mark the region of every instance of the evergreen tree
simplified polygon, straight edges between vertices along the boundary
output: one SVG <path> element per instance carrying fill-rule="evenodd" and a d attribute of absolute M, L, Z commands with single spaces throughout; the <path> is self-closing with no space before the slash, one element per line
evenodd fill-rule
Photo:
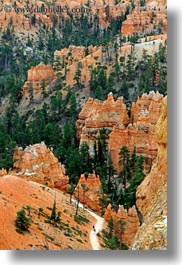
<path fill-rule="evenodd" d="M 108 154 L 107 165 L 107 177 L 108 189 L 108 193 L 109 195 L 113 194 L 114 190 L 113 183 L 112 184 L 112 179 L 115 173 L 115 170 L 113 166 L 112 158 L 110 153 Z"/>
<path fill-rule="evenodd" d="M 122 180 L 124 192 L 125 195 L 126 192 L 126 187 L 127 181 L 129 174 L 128 175 L 129 171 L 128 168 L 129 156 L 129 152 L 126 146 L 124 146 L 120 149 L 119 156 L 120 156 L 119 165 L 122 166 L 122 169 L 120 173 L 120 176 Z"/>
<path fill-rule="evenodd" d="M 115 235 L 114 226 L 114 222 L 112 217 L 111 215 L 110 221 L 108 223 L 107 228 L 102 230 L 101 234 L 101 238 L 103 243 L 101 244 L 104 248 L 114 250 L 118 249 L 122 249 L 124 250 L 129 249 L 124 244 L 120 243 L 119 239 L 117 235 Z"/>
<path fill-rule="evenodd" d="M 115 232 L 119 237 L 119 249 L 126 250 L 129 248 L 124 244 L 122 242 L 122 237 L 125 231 L 126 222 L 121 220 L 120 220 L 116 223 Z"/>
<path fill-rule="evenodd" d="M 26 214 L 24 209 L 21 210 L 17 212 L 17 217 L 15 222 L 17 229 L 15 230 L 19 233 L 23 233 L 24 231 L 28 231 L 29 228 L 31 224 L 30 221 L 30 219 L 26 217 Z"/>
<path fill-rule="evenodd" d="M 46 90 L 46 83 L 44 79 L 41 81 L 41 89 L 42 91 L 41 92 L 43 96 L 44 99 L 47 95 Z"/>
<path fill-rule="evenodd" d="M 54 202 L 51 214 L 50 219 L 51 221 L 52 219 L 55 223 L 57 214 L 56 211 L 56 200 L 54 200 Z"/>
<path fill-rule="evenodd" d="M 82 66 L 80 62 L 78 62 L 77 67 L 77 69 L 75 73 L 74 79 L 76 82 L 78 88 L 80 89 L 81 87 L 81 70 Z"/>
<path fill-rule="evenodd" d="M 83 173 L 87 175 L 88 173 L 92 173 L 93 169 L 92 171 L 92 167 L 91 158 L 89 152 L 89 147 L 86 142 L 83 142 L 80 147 L 79 154 L 80 152 L 80 156 L 81 170 L 82 175 Z"/>

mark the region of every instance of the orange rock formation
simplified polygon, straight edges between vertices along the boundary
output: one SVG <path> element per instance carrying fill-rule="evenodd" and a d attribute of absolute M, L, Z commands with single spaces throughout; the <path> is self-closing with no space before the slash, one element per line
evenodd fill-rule
<path fill-rule="evenodd" d="M 67 48 L 63 48 L 63 49 L 59 51 L 55 51 L 54 56 L 54 68 L 57 75 L 65 76 L 65 86 L 73 86 L 77 83 L 74 79 L 79 63 L 81 72 L 80 81 L 84 86 L 82 90 L 83 91 L 79 91 L 80 102 L 82 106 L 85 98 L 89 98 L 90 94 L 89 82 L 91 77 L 91 70 L 96 68 L 100 64 L 106 67 L 106 76 L 108 77 L 113 70 L 115 62 L 114 50 L 112 43 L 108 43 L 108 48 L 110 55 L 110 61 L 108 61 L 108 56 L 102 46 L 98 46 L 96 47 L 90 46 L 86 48 L 82 46 L 78 46 L 71 45 Z M 158 51 L 161 44 L 164 45 L 167 37 L 165 33 L 161 35 L 150 36 L 139 40 L 142 42 L 138 44 L 133 47 L 130 43 L 123 43 L 123 45 L 118 51 L 118 61 L 120 57 L 124 57 L 127 59 L 128 55 L 131 55 L 131 51 L 133 50 L 134 55 L 137 59 L 141 59 L 143 55 L 143 51 L 145 50 L 147 54 L 152 56 Z M 65 96 L 66 92 L 63 92 L 63 97 Z M 119 45 L 119 37 L 117 40 Z"/>
<path fill-rule="evenodd" d="M 23 87 L 22 91 L 22 95 L 25 96 L 31 92 L 31 89 L 34 95 L 35 98 L 37 96 L 35 95 L 42 92 L 41 84 L 44 80 L 45 84 L 45 86 L 49 84 L 50 85 L 52 81 L 54 81 L 56 77 L 53 69 L 51 65 L 45 65 L 41 63 L 40 64 L 28 70 L 28 78 Z"/>
<path fill-rule="evenodd" d="M 81 176 L 78 183 L 74 193 L 75 198 L 79 199 L 81 203 L 88 206 L 88 208 L 89 208 L 97 212 L 100 212 L 99 199 L 99 197 L 101 185 L 99 176 L 96 176 L 94 172 L 93 174 L 89 174 L 87 178 L 83 175 L 81 175 Z"/>
<path fill-rule="evenodd" d="M 55 51 L 54 56 L 54 67 L 57 73 L 60 73 L 61 75 L 65 75 L 66 79 L 66 85 L 68 85 L 73 86 L 76 82 L 74 79 L 74 77 L 78 67 L 78 63 L 82 64 L 81 65 L 81 75 L 80 80 L 82 84 L 86 87 L 88 86 L 90 78 L 90 67 L 94 68 L 96 67 L 96 63 L 101 60 L 102 56 L 102 48 L 100 47 L 96 47 L 90 46 L 86 49 L 85 47 L 81 46 L 76 46 L 70 45 L 69 48 L 63 48 L 63 49 L 59 51 Z"/>
<path fill-rule="evenodd" d="M 11 19 L 14 26 L 14 32 L 25 32 L 26 35 L 28 31 L 32 31 L 34 34 L 42 22 L 50 29 L 53 24 L 53 20 L 54 10 L 57 10 L 57 13 L 61 16 L 67 19 L 71 19 L 68 14 L 70 11 L 72 13 L 73 17 L 81 15 L 81 6 L 86 14 L 88 13 L 92 15 L 98 14 L 99 19 L 100 27 L 107 28 L 111 19 L 111 18 L 116 19 L 122 15 L 126 11 L 127 5 L 126 3 L 114 5 L 114 0 L 106 0 L 104 4 L 102 0 L 90 2 L 90 8 L 91 12 L 88 12 L 88 7 L 83 4 L 88 4 L 88 0 L 74 0 L 76 1 L 68 0 L 57 0 L 53 6 L 51 0 L 44 2 L 44 8 L 45 12 L 41 11 L 42 5 L 42 1 L 31 1 L 31 3 L 24 1 L 17 1 L 15 5 L 13 0 L 3 0 L 3 7 L 9 6 L 9 9 L 3 8 L 0 14 L 0 22 L 2 26 L 2 30 L 6 29 Z M 32 26 L 30 13 L 36 13 L 35 27 Z M 109 11 L 107 11 L 106 6 L 109 6 Z M 66 9 L 69 8 L 69 12 Z M 75 7 L 78 11 L 76 12 Z"/>
<path fill-rule="evenodd" d="M 117 212 L 116 212 L 112 210 L 112 206 L 109 204 L 104 215 L 105 220 L 108 221 L 110 220 L 111 216 L 112 216 L 114 222 L 115 228 L 116 231 L 117 222 L 121 220 L 121 221 L 125 222 L 124 228 L 125 228 L 124 232 L 121 239 L 122 243 L 126 244 L 129 248 L 130 247 L 138 229 L 140 225 L 140 224 L 135 206 L 134 206 L 127 211 L 123 206 L 119 206 L 119 208 Z"/>
<path fill-rule="evenodd" d="M 129 125 L 126 127 L 119 123 L 114 127 L 110 135 L 108 143 L 109 148 L 113 162 L 114 167 L 118 169 L 119 153 L 121 146 L 127 146 L 130 152 L 133 152 L 135 145 L 136 149 L 136 154 L 144 156 L 147 168 L 146 169 L 150 167 L 154 158 L 156 157 L 157 151 L 157 145 L 155 137 L 155 126 L 159 118 L 161 112 L 161 108 L 163 96 L 158 93 L 151 92 L 147 95 L 143 94 L 136 102 L 132 103 L 131 112 L 131 117 Z"/>
<path fill-rule="evenodd" d="M 0 177 L 2 177 L 6 175 L 7 175 L 7 170 L 3 168 L 0 170 Z"/>
<path fill-rule="evenodd" d="M 136 5 L 135 7 L 130 14 L 127 15 L 127 18 L 123 23 L 121 30 L 123 36 L 143 35 L 145 34 L 152 33 L 152 31 L 154 31 L 159 27 L 161 28 L 161 32 L 165 34 L 166 32 L 167 34 L 167 23 L 166 6 L 166 2 L 165 0 L 163 4 L 161 1 L 154 1 L 150 2 L 150 0 L 144 7 Z"/>
<path fill-rule="evenodd" d="M 95 142 L 99 132 L 101 128 L 106 128 L 110 131 L 112 131 L 113 127 L 117 124 L 124 124 L 126 125 L 128 123 L 129 119 L 126 112 L 126 107 L 124 103 L 123 102 L 123 98 L 119 98 L 115 101 L 113 98 L 113 96 L 111 92 L 108 96 L 107 100 L 103 102 L 96 100 L 94 100 L 90 98 L 85 104 L 83 108 L 78 117 L 77 126 L 78 134 L 78 138 L 80 138 L 80 145 L 82 142 L 86 142 L 89 146 L 91 154 L 93 153 L 94 143 Z"/>
<path fill-rule="evenodd" d="M 37 144 L 27 147 L 23 150 L 20 146 L 15 152 L 13 157 L 14 161 L 14 166 L 12 174 L 28 180 L 34 181 L 45 185 L 46 183 L 50 187 L 54 188 L 58 188 L 58 189 L 63 191 L 67 191 L 69 180 L 67 176 L 65 175 L 65 171 L 64 167 L 59 164 L 58 160 L 50 150 L 46 146 L 43 142 L 41 144 Z"/>
<path fill-rule="evenodd" d="M 162 104 L 162 113 L 157 123 L 156 128 L 156 140 L 158 144 L 158 151 L 156 159 L 152 167 L 151 171 L 140 185 L 137 190 L 136 195 L 137 202 L 137 206 L 143 216 L 143 223 L 137 233 L 134 241 L 132 247 L 133 250 L 141 250 L 145 249 L 149 250 L 160 249 L 167 249 L 167 97 L 164 97 Z"/>
<path fill-rule="evenodd" d="M 155 125 L 161 113 L 162 95 L 151 91 L 148 95 L 144 94 L 134 103 L 132 104 L 131 111 L 131 118 L 129 119 L 126 112 L 126 107 L 121 97 L 114 101 L 112 94 L 109 94 L 108 99 L 103 102 L 97 100 L 89 99 L 85 104 L 79 115 L 77 123 L 77 129 L 78 137 L 80 140 L 80 144 L 85 141 L 89 146 L 92 155 L 94 151 L 94 144 L 101 128 L 107 128 L 110 133 L 108 141 L 108 145 L 115 169 L 119 170 L 118 166 L 119 156 L 119 152 L 122 146 L 127 146 L 131 154 L 136 146 L 136 153 L 145 157 L 147 168 L 151 166 L 153 160 L 156 156 L 157 152 L 157 144 L 155 138 Z"/>

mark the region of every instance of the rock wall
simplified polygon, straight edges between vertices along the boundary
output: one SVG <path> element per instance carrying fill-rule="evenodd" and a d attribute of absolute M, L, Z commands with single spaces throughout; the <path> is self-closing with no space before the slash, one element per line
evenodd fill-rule
<path fill-rule="evenodd" d="M 89 146 L 91 155 L 92 153 L 93 155 L 94 148 L 94 144 L 101 128 L 106 128 L 108 129 L 108 131 L 112 131 L 113 127 L 117 124 L 127 124 L 129 120 L 128 115 L 127 117 L 126 107 L 124 103 L 123 102 L 123 98 L 119 98 L 115 101 L 112 94 L 111 92 L 108 96 L 107 100 L 103 102 L 96 100 L 94 100 L 90 98 L 85 104 L 83 108 L 78 117 L 77 126 L 78 137 L 80 140 L 80 144 L 85 141 Z"/>
<path fill-rule="evenodd" d="M 139 210 L 143 216 L 143 223 L 137 233 L 132 246 L 132 250 L 144 250 L 167 249 L 167 97 L 164 97 L 162 104 L 162 113 L 157 123 L 156 128 L 156 140 L 158 144 L 158 151 L 157 156 L 155 162 L 152 167 L 151 171 L 137 189 L 136 196 L 137 201 L 136 202 Z"/>
<path fill-rule="evenodd" d="M 115 102 L 111 93 L 109 94 L 107 100 L 103 102 L 97 100 L 89 99 L 84 106 L 78 117 L 77 126 L 77 136 L 80 141 L 80 144 L 85 141 L 89 146 L 91 156 L 94 151 L 94 144 L 101 128 L 106 128 L 110 132 L 108 142 L 108 146 L 113 162 L 114 167 L 117 171 L 121 170 L 118 166 L 119 156 L 119 152 L 122 146 L 127 146 L 130 152 L 132 153 L 135 145 L 137 155 L 143 155 L 145 158 L 146 166 L 146 170 L 151 167 L 153 159 L 156 157 L 157 151 L 157 144 L 155 138 L 155 125 L 160 115 L 163 96 L 157 92 L 151 92 L 148 94 L 143 94 L 136 102 L 132 104 L 131 111 L 131 118 L 128 117 L 125 105 L 122 98 L 118 98 Z"/>
<path fill-rule="evenodd" d="M 121 238 L 121 242 L 125 244 L 129 247 L 130 247 L 138 229 L 140 225 L 140 224 L 135 206 L 134 206 L 127 211 L 123 206 L 119 206 L 119 208 L 117 212 L 116 212 L 112 210 L 112 206 L 109 204 L 104 215 L 105 220 L 109 222 L 111 215 L 114 221 L 115 229 L 116 231 L 116 228 L 117 222 L 121 220 L 121 221 L 125 222 L 124 231 L 124 232 Z"/>
<path fill-rule="evenodd" d="M 96 176 L 94 172 L 93 174 L 89 174 L 87 178 L 83 175 L 81 175 L 81 176 L 78 183 L 74 193 L 74 197 L 80 200 L 81 203 L 88 206 L 88 208 L 92 209 L 93 211 L 100 212 L 99 200 L 99 196 L 101 185 L 99 176 Z M 84 191 L 85 189 L 85 193 Z"/>
<path fill-rule="evenodd" d="M 42 91 L 41 84 L 43 80 L 45 82 L 45 86 L 49 84 L 50 85 L 53 80 L 55 80 L 56 77 L 53 69 L 51 65 L 45 65 L 41 63 L 40 64 L 28 70 L 28 76 L 27 80 L 24 85 L 22 89 L 22 94 L 23 96 L 27 96 L 30 92 L 31 90 L 35 97 L 37 93 L 41 93 Z"/>
<path fill-rule="evenodd" d="M 65 171 L 64 167 L 59 164 L 58 160 L 50 150 L 46 146 L 43 142 L 40 144 L 30 145 L 23 150 L 21 147 L 16 150 L 13 157 L 14 162 L 13 169 L 10 173 L 22 178 L 40 183 L 41 184 L 47 185 L 52 188 L 56 188 L 66 192 L 69 186 L 69 181 L 68 176 L 65 175 Z"/>
<path fill-rule="evenodd" d="M 146 165 L 145 170 L 149 169 L 151 166 L 153 161 L 157 154 L 157 148 L 158 148 L 155 137 L 155 126 L 159 118 L 161 112 L 161 108 L 163 96 L 158 93 L 150 92 L 148 95 L 144 94 L 138 98 L 136 102 L 132 103 L 131 112 L 131 116 L 130 123 L 125 127 L 119 123 L 115 126 L 110 134 L 108 144 L 112 159 L 113 159 L 113 164 L 116 169 L 119 170 L 118 164 L 119 160 L 119 151 L 122 146 L 127 146 L 131 154 L 133 151 L 135 145 L 137 155 L 143 155 L 145 159 Z"/>

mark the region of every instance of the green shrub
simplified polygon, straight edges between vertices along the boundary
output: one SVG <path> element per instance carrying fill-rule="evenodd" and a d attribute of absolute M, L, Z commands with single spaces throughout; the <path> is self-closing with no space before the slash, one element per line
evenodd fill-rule
<path fill-rule="evenodd" d="M 30 226 L 31 225 L 30 220 L 27 216 L 26 218 L 25 210 L 23 209 L 17 212 L 17 217 L 15 221 L 16 227 L 17 227 L 16 231 L 19 233 L 23 233 L 23 231 L 28 231 L 28 229 Z"/>
<path fill-rule="evenodd" d="M 76 221 L 79 225 L 80 223 L 80 225 L 85 223 L 89 223 L 89 218 L 88 220 L 85 216 L 79 215 L 75 215 L 74 217 L 74 221 Z"/>

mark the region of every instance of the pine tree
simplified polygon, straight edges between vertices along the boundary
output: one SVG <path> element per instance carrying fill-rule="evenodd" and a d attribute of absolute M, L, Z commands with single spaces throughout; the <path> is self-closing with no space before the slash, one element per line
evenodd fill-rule
<path fill-rule="evenodd" d="M 81 167 L 81 171 L 82 175 L 83 173 L 85 174 L 92 173 L 93 169 L 92 171 L 92 167 L 91 158 L 89 152 L 89 147 L 86 142 L 83 142 L 80 147 L 79 154 L 80 152 L 80 159 Z"/>
<path fill-rule="evenodd" d="M 76 82 L 78 88 L 80 89 L 81 85 L 81 72 L 82 64 L 79 62 L 78 61 L 77 68 L 77 69 L 75 73 L 74 79 Z"/>
<path fill-rule="evenodd" d="M 115 229 L 115 233 L 119 235 L 119 249 L 127 250 L 128 248 L 124 243 L 123 245 L 122 238 L 122 237 L 125 231 L 126 222 L 121 220 L 119 220 L 116 224 Z"/>
<path fill-rule="evenodd" d="M 115 172 L 113 165 L 111 154 L 109 152 L 107 162 L 107 175 L 108 191 L 109 196 L 112 192 L 113 194 L 114 187 L 113 189 L 112 178 L 114 176 Z"/>
<path fill-rule="evenodd" d="M 120 173 L 120 176 L 122 179 L 124 191 L 124 195 L 126 192 L 126 187 L 128 176 L 128 171 L 129 173 L 128 169 L 129 157 L 129 152 L 126 146 L 123 146 L 120 150 L 119 155 L 120 159 L 119 161 L 119 165 L 122 166 L 122 169 Z"/>
<path fill-rule="evenodd" d="M 42 89 L 41 93 L 42 93 L 44 99 L 47 95 L 46 90 L 46 83 L 44 78 L 41 82 L 41 91 Z"/>
<path fill-rule="evenodd" d="M 30 219 L 26 217 L 25 210 L 23 209 L 17 212 L 17 217 L 15 222 L 17 229 L 15 230 L 19 233 L 23 233 L 24 231 L 28 231 L 29 228 L 31 224 L 30 221 Z"/>
<path fill-rule="evenodd" d="M 51 221 L 52 219 L 55 223 L 57 215 L 56 210 L 56 199 L 54 199 L 54 202 L 51 214 L 50 219 Z"/>

